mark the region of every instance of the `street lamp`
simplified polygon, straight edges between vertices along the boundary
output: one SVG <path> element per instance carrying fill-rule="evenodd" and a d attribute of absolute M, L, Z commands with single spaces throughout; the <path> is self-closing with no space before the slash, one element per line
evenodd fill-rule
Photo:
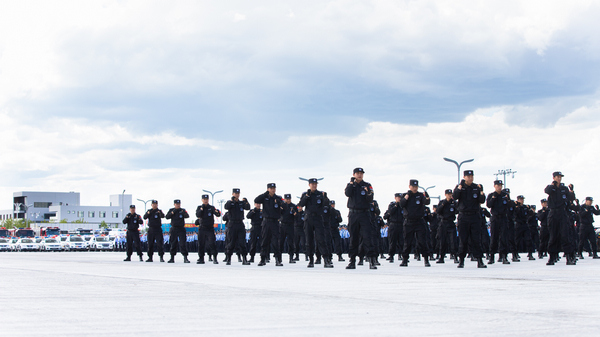
<path fill-rule="evenodd" d="M 223 190 L 217 191 L 213 193 L 213 192 L 206 190 L 202 190 L 205 192 L 210 194 L 211 196 L 211 204 L 215 205 L 214 204 L 214 195 L 217 195 L 215 194 L 219 193 L 223 192 Z"/>
<path fill-rule="evenodd" d="M 420 186 L 418 187 L 422 189 L 423 189 L 425 193 L 430 189 L 433 188 L 437 187 L 435 185 L 433 186 L 429 186 L 431 187 L 424 188 Z"/>
<path fill-rule="evenodd" d="M 223 205 L 226 201 L 223 199 L 221 199 L 218 201 L 220 205 L 219 211 L 220 210 L 222 214 L 223 212 Z"/>
<path fill-rule="evenodd" d="M 144 203 L 144 207 L 145 207 L 144 213 L 146 212 L 147 208 L 147 202 L 151 202 L 153 200 L 151 199 L 152 200 L 147 200 L 145 201 L 141 199 L 136 199 L 139 201 Z"/>
<path fill-rule="evenodd" d="M 456 182 L 460 182 L 461 178 L 460 177 L 460 167 L 465 163 L 471 162 L 475 160 L 473 159 L 465 160 L 459 164 L 457 161 L 444 157 L 443 159 L 448 162 L 454 163 L 457 167 L 458 175 L 458 181 Z"/>

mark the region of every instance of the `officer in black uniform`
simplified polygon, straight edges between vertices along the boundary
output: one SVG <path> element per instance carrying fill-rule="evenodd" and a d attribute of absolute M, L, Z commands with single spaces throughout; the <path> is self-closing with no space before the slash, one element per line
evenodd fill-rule
<path fill-rule="evenodd" d="M 470 247 L 471 253 L 477 260 L 478 264 L 478 268 L 488 268 L 482 261 L 481 238 L 481 216 L 480 205 L 485 202 L 486 198 L 481 185 L 473 183 L 474 177 L 472 169 L 464 171 L 464 179 L 456 187 L 453 192 L 453 197 L 457 202 L 459 214 L 458 218 L 459 244 L 459 261 L 458 268 L 464 268 L 464 260 L 466 256 L 468 247 Z"/>
<path fill-rule="evenodd" d="M 243 222 L 244 218 L 244 210 L 250 210 L 250 204 L 246 198 L 239 200 L 240 192 L 240 188 L 234 188 L 232 192 L 232 198 L 225 204 L 224 208 L 228 211 L 229 215 L 228 234 L 230 239 L 226 248 L 226 264 L 231 265 L 231 259 L 234 249 L 239 253 L 241 253 L 243 260 L 242 265 L 250 265 L 250 263 L 247 259 L 247 252 L 245 239 L 246 235 L 245 226 Z"/>
<path fill-rule="evenodd" d="M 174 207 L 169 210 L 164 218 L 171 220 L 170 241 L 170 247 L 171 245 L 170 253 L 171 257 L 168 263 L 174 263 L 174 258 L 177 253 L 177 248 L 179 244 L 180 251 L 184 258 L 184 263 L 190 263 L 187 257 L 188 256 L 188 252 L 186 244 L 186 238 L 185 219 L 190 217 L 185 209 L 180 207 L 181 202 L 178 198 L 174 202 Z"/>
<path fill-rule="evenodd" d="M 510 197 L 506 192 L 502 190 L 503 184 L 502 180 L 495 180 L 494 185 L 495 191 L 489 194 L 486 201 L 487 208 L 490 208 L 491 215 L 490 228 L 491 233 L 490 254 L 488 261 L 488 265 L 495 263 L 494 253 L 499 253 L 503 264 L 510 264 L 507 257 L 508 253 L 508 237 L 507 233 L 508 229 L 508 217 Z"/>
<path fill-rule="evenodd" d="M 281 221 L 280 251 L 283 253 L 284 251 L 286 239 L 287 238 L 288 249 L 289 259 L 289 263 L 293 264 L 295 262 L 293 257 L 295 248 L 294 247 L 294 223 L 295 215 L 297 211 L 297 206 L 291 202 L 291 194 L 284 194 L 284 200 Z"/>
<path fill-rule="evenodd" d="M 425 219 L 424 218 L 426 205 L 430 205 L 430 199 L 427 193 L 422 193 L 418 191 L 418 181 L 413 179 L 409 183 L 409 190 L 400 201 L 400 205 L 404 211 L 404 249 L 402 255 L 402 261 L 400 265 L 402 267 L 408 266 L 409 258 L 412 249 L 416 246 L 415 241 L 415 237 L 418 244 L 418 248 L 424 259 L 424 263 L 425 267 L 430 267 L 429 258 L 429 250 L 426 241 L 427 232 Z"/>
<path fill-rule="evenodd" d="M 531 212 L 528 221 L 529 233 L 530 231 L 532 246 L 532 251 L 539 250 L 539 240 L 538 219 L 536 207 L 535 205 L 529 205 Z M 529 260 L 535 260 L 533 257 L 533 253 L 529 256 Z"/>
<path fill-rule="evenodd" d="M 348 198 L 347 206 L 349 209 L 349 215 L 348 228 L 350 235 L 349 252 L 350 260 L 346 269 L 355 269 L 360 239 L 362 240 L 365 251 L 370 264 L 370 269 L 377 269 L 375 262 L 375 258 L 377 254 L 372 244 L 373 240 L 372 235 L 372 226 L 369 213 L 370 205 L 373 200 L 373 189 L 371 185 L 363 180 L 364 172 L 363 168 L 355 168 L 350 183 L 348 183 L 345 189 L 345 194 Z"/>
<path fill-rule="evenodd" d="M 569 238 L 569 233 L 570 227 L 567 210 L 575 199 L 575 194 L 571 183 L 568 188 L 562 183 L 563 174 L 559 171 L 553 173 L 553 182 L 544 189 L 545 193 L 548 194 L 548 203 L 549 211 L 548 215 L 549 241 L 549 245 L 548 249 L 550 254 L 547 265 L 554 265 L 558 259 L 558 255 L 561 250 L 567 255 L 566 265 L 576 265 L 575 248 Z"/>
<path fill-rule="evenodd" d="M 343 220 L 340 211 L 335 208 L 335 201 L 331 199 L 330 204 L 329 217 L 330 221 L 329 222 L 329 226 L 331 234 L 332 242 L 332 254 L 335 253 L 338 255 L 338 261 L 342 262 L 346 260 L 342 256 L 343 251 L 339 229 L 339 225 Z"/>
<path fill-rule="evenodd" d="M 197 264 L 205 264 L 205 260 L 204 258 L 206 249 L 208 247 L 209 255 L 213 257 L 213 264 L 218 264 L 217 255 L 215 230 L 214 229 L 214 217 L 221 217 L 221 212 L 213 206 L 209 204 L 209 195 L 205 193 L 202 197 L 202 205 L 199 205 L 196 210 L 196 215 L 198 219 L 198 253 L 199 257 Z"/>
<path fill-rule="evenodd" d="M 262 239 L 261 235 L 262 229 L 263 213 L 261 209 L 261 204 L 255 203 L 255 208 L 249 211 L 245 218 L 250 219 L 251 223 L 250 240 L 250 258 L 249 262 L 254 264 L 254 257 L 256 253 L 258 246 L 260 249 L 261 245 L 260 240 Z"/>
<path fill-rule="evenodd" d="M 279 242 L 280 235 L 279 230 L 280 226 L 279 222 L 283 209 L 283 204 L 281 196 L 275 194 L 276 192 L 276 183 L 269 183 L 267 186 L 267 191 L 255 198 L 254 202 L 262 205 L 263 211 L 262 235 L 261 260 L 258 266 L 262 266 L 266 265 L 266 261 L 270 254 L 271 243 L 274 250 L 274 257 L 276 261 L 276 266 L 283 266 L 282 261 Z"/>
<path fill-rule="evenodd" d="M 596 235 L 593 224 L 594 220 L 592 215 L 600 215 L 600 209 L 598 205 L 592 206 L 593 201 L 593 197 L 586 197 L 585 204 L 580 207 L 579 215 L 581 219 L 579 229 L 579 244 L 578 248 L 579 258 L 583 259 L 583 247 L 587 240 L 589 241 L 593 254 L 593 259 L 598 259 L 600 258 L 597 254 L 597 248 Z"/>
<path fill-rule="evenodd" d="M 158 204 L 157 200 L 151 200 L 151 209 L 147 211 L 144 215 L 143 219 L 148 219 L 148 230 L 147 234 L 148 250 L 148 258 L 146 262 L 153 262 L 154 246 L 156 242 L 159 258 L 160 256 L 160 262 L 164 262 L 163 256 L 164 254 L 164 238 L 162 230 L 162 220 L 165 216 L 162 210 L 158 209 Z"/>
<path fill-rule="evenodd" d="M 481 208 L 481 236 L 482 248 L 482 252 L 484 252 L 486 258 L 489 258 L 488 253 L 489 255 L 490 245 L 490 235 L 488 231 L 488 225 L 487 218 L 491 218 L 491 214 L 490 213 L 486 208 L 482 207 Z"/>
<path fill-rule="evenodd" d="M 533 258 L 532 254 L 533 250 L 533 244 L 531 241 L 531 235 L 529 231 L 529 227 L 528 223 L 529 219 L 533 214 L 533 212 L 528 206 L 524 204 L 525 197 L 521 195 L 517 196 L 517 201 L 514 214 L 515 216 L 515 235 L 517 251 L 517 254 L 521 248 L 523 248 L 528 251 L 528 256 L 530 260 Z M 518 254 L 516 261 L 513 257 L 513 262 L 520 262 L 520 258 Z"/>
<path fill-rule="evenodd" d="M 139 225 L 144 223 L 140 215 L 136 214 L 136 209 L 135 205 L 130 205 L 130 212 L 125 217 L 122 222 L 127 225 L 126 239 L 127 247 L 127 258 L 123 261 L 131 261 L 131 256 L 133 252 L 133 244 L 135 244 L 136 251 L 139 257 L 140 261 L 143 261 L 143 254 L 141 248 L 140 236 L 139 231 Z"/>
<path fill-rule="evenodd" d="M 388 234 L 389 248 L 388 253 L 389 255 L 387 259 L 390 263 L 394 263 L 394 255 L 398 254 L 400 260 L 402 252 L 404 240 L 403 237 L 403 231 L 404 221 L 403 210 L 400 204 L 402 193 L 395 193 L 395 200 L 389 204 L 388 208 L 384 214 L 384 220 L 387 220 L 388 228 Z"/>
<path fill-rule="evenodd" d="M 439 218 L 436 212 L 437 208 L 437 205 L 433 205 L 433 210 L 430 212 L 428 211 L 427 221 L 429 222 L 429 233 L 430 253 L 430 259 L 439 259 L 439 243 L 437 239 L 437 235 L 439 226 Z M 438 255 L 434 258 L 434 252 Z M 426 209 L 429 210 L 429 208 Z"/>
<path fill-rule="evenodd" d="M 326 192 L 317 190 L 318 179 L 312 178 L 307 181 L 310 188 L 302 194 L 300 201 L 298 205 L 305 208 L 305 237 L 306 241 L 305 250 L 309 258 L 308 268 L 314 267 L 315 240 L 319 248 L 319 251 L 323 258 L 325 268 L 334 268 L 328 250 L 325 233 L 326 229 L 324 223 L 323 217 L 325 216 L 324 209 L 329 203 Z"/>
<path fill-rule="evenodd" d="M 295 256 L 294 260 L 299 262 L 299 255 L 301 247 L 305 246 L 305 233 L 304 229 L 305 213 L 301 206 L 297 206 L 297 211 L 295 215 L 294 226 L 294 238 Z M 308 261 L 308 255 L 304 252 L 305 256 L 305 260 Z"/>
<path fill-rule="evenodd" d="M 452 199 L 452 190 L 448 189 L 445 192 L 445 199 L 440 201 L 437 207 L 436 212 L 441 220 L 438 229 L 438 240 L 440 244 L 440 250 L 439 257 L 436 263 L 441 264 L 445 263 L 445 255 L 449 252 L 454 255 L 455 262 L 458 263 L 457 252 L 455 245 L 456 227 L 455 223 L 457 208 L 454 199 Z"/>
<path fill-rule="evenodd" d="M 543 199 L 540 201 L 542 208 L 538 212 L 538 219 L 540 222 L 540 239 L 538 251 L 538 257 L 541 259 L 546 256 L 548 251 L 549 233 L 547 221 L 548 213 L 548 204 L 547 199 Z"/>

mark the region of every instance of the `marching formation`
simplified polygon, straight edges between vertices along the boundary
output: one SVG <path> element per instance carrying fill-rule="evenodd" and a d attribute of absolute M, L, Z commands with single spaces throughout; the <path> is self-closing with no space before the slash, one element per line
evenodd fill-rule
<path fill-rule="evenodd" d="M 364 180 L 364 169 L 356 168 L 344 191 L 348 200 L 349 262 L 345 269 L 353 269 L 367 261 L 370 269 L 377 269 L 379 258 L 385 258 L 380 241 L 382 228 L 386 229 L 389 245 L 387 260 L 393 264 L 396 253 L 401 261 L 399 267 L 407 267 L 412 253 L 417 261 L 423 259 L 426 268 L 434 258 L 437 264 L 444 264 L 448 253 L 458 268 L 464 268 L 467 257 L 476 262 L 479 269 L 497 262 L 507 264 L 520 261 L 519 251 L 527 251 L 529 260 L 535 260 L 533 253 L 537 249 L 539 259 L 548 256 L 547 265 L 553 265 L 560 260 L 560 252 L 564 253 L 567 265 L 575 265 L 587 244 L 593 258 L 598 259 L 593 215 L 600 215 L 600 209 L 589 196 L 581 206 L 571 185 L 566 186 L 562 183 L 563 173 L 553 172 L 553 181 L 544 190 L 548 197 L 541 201 L 541 209 L 537 211 L 535 205 L 525 205 L 523 196 L 518 196 L 514 202 L 500 180 L 494 181 L 494 191 L 486 196 L 482 185 L 474 182 L 473 170 L 466 170 L 462 181 L 453 189 L 446 189 L 444 198 L 430 210 L 431 201 L 427 192 L 420 192 L 418 180 L 409 180 L 407 193 L 397 193 L 382 218 L 372 185 Z M 276 266 L 283 266 L 282 254 L 286 242 L 290 265 L 299 261 L 300 244 L 304 241 L 304 253 L 310 269 L 322 261 L 324 268 L 333 268 L 333 254 L 338 254 L 338 261 L 343 261 L 338 224 L 343 220 L 333 200 L 329 200 L 326 192 L 318 190 L 318 179 L 308 179 L 309 189 L 303 193 L 297 205 L 291 203 L 291 194 L 276 195 L 276 183 L 268 183 L 266 192 L 255 197 L 253 210 L 247 198 L 240 199 L 240 188 L 233 189 L 231 198 L 225 205 L 225 215 L 210 204 L 208 195 L 202 195 L 202 203 L 196 210 L 198 233 L 198 264 L 204 264 L 207 251 L 211 261 L 217 263 L 216 237 L 214 229 L 215 217 L 222 217 L 226 224 L 225 263 L 230 266 L 232 254 L 237 253 L 239 261 L 244 265 L 252 265 L 259 247 L 260 255 L 259 267 L 270 263 L 271 252 Z M 143 262 L 139 231 L 144 219 L 148 220 L 148 262 L 152 262 L 155 249 L 163 263 L 164 245 L 161 225 L 163 217 L 171 221 L 169 263 L 174 263 L 178 251 L 182 254 L 184 263 L 189 263 L 186 241 L 185 219 L 190 217 L 178 199 L 165 215 L 159 208 L 157 200 L 152 200 L 152 208 L 142 216 L 136 213 L 134 204 L 122 222 L 127 225 L 127 261 L 131 261 L 134 247 Z M 250 219 L 252 227 L 249 234 L 249 250 L 246 245 L 246 230 L 243 222 L 244 218 Z"/>

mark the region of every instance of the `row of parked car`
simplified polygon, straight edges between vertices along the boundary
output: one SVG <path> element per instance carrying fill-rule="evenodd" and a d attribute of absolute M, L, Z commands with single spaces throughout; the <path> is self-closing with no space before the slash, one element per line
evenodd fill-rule
<path fill-rule="evenodd" d="M 114 237 L 102 236 L 88 236 L 70 235 L 68 236 L 62 236 L 39 238 L 0 238 L 0 251 L 86 251 L 114 250 Z"/>

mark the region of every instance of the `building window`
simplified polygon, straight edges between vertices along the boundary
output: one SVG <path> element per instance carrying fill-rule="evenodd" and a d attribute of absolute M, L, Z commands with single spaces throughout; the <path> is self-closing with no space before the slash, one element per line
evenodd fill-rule
<path fill-rule="evenodd" d="M 91 218 L 95 217 L 95 212 L 93 211 L 89 211 L 88 213 L 88 217 Z"/>
<path fill-rule="evenodd" d="M 84 211 L 77 211 L 77 217 L 82 218 L 84 217 Z"/>
<path fill-rule="evenodd" d="M 102 218 L 106 218 L 106 212 L 104 211 L 99 211 L 99 217 Z"/>
<path fill-rule="evenodd" d="M 112 217 L 114 218 L 118 218 L 119 216 L 119 212 L 117 211 L 113 211 L 112 213 Z"/>
<path fill-rule="evenodd" d="M 52 204 L 51 202 L 34 202 L 34 208 L 49 208 Z"/>

